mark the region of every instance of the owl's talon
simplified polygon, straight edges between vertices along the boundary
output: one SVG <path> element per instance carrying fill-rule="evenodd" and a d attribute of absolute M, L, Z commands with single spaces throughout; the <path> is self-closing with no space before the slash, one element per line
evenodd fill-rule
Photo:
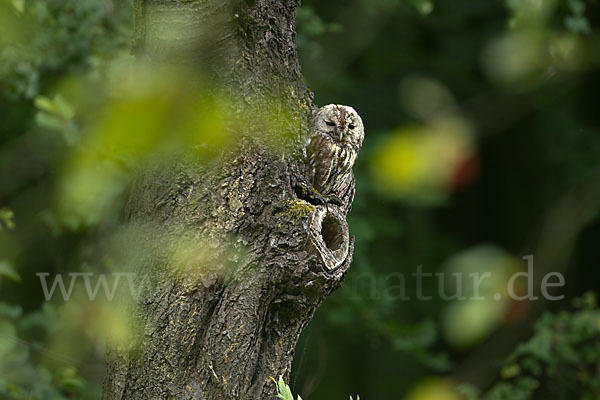
<path fill-rule="evenodd" d="M 339 196 L 335 195 L 324 195 L 320 193 L 315 189 L 304 179 L 293 176 L 291 183 L 298 198 L 305 200 L 314 205 L 318 205 L 333 204 L 342 207 L 344 203 Z"/>
<path fill-rule="evenodd" d="M 327 199 L 319 195 L 316 195 L 312 197 L 311 198 L 309 202 L 310 202 L 317 205 L 324 205 L 327 203 Z"/>
<path fill-rule="evenodd" d="M 315 205 L 325 205 L 328 201 L 328 197 L 324 196 L 317 192 L 314 188 L 310 188 L 307 193 L 306 196 L 305 200 L 306 200 Z"/>
<path fill-rule="evenodd" d="M 323 205 L 327 203 L 327 198 L 318 193 L 305 179 L 292 176 L 292 185 L 295 192 L 298 198 L 309 202 L 314 205 Z"/>
<path fill-rule="evenodd" d="M 345 204 L 344 203 L 337 195 L 330 195 L 327 200 L 328 202 L 341 207 Z"/>

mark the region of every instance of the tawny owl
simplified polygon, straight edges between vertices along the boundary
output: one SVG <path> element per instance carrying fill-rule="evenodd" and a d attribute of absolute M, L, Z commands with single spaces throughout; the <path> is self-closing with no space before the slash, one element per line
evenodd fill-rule
<path fill-rule="evenodd" d="M 320 195 L 334 197 L 341 197 L 346 187 L 352 179 L 352 168 L 360 150 L 364 139 L 364 128 L 361 118 L 353 108 L 348 106 L 330 104 L 320 108 L 314 118 L 314 127 L 307 150 L 308 160 L 308 172 L 313 187 Z"/>

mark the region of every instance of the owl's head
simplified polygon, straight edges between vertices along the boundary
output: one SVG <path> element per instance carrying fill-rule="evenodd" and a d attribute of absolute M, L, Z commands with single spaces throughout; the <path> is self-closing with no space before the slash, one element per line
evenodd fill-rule
<path fill-rule="evenodd" d="M 334 104 L 330 104 L 320 108 L 315 117 L 315 129 L 322 133 L 330 136 L 334 141 L 342 143 L 345 142 L 355 144 L 361 147 L 364 136 L 364 129 L 362 121 L 359 115 L 352 107 Z"/>

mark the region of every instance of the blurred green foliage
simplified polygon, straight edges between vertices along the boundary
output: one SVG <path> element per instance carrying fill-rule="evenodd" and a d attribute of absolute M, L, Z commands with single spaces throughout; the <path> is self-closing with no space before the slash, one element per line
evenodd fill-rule
<path fill-rule="evenodd" d="M 591 295 L 578 301 L 577 311 L 569 311 L 568 300 L 600 290 L 595 251 L 600 231 L 597 199 L 600 141 L 596 94 L 600 89 L 599 2 L 592 0 L 379 0 L 329 1 L 305 0 L 297 13 L 297 41 L 306 83 L 320 105 L 335 102 L 354 106 L 367 126 L 365 144 L 355 169 L 358 190 L 349 223 L 356 240 L 354 262 L 343 285 L 318 311 L 297 348 L 291 384 L 277 383 L 281 393 L 297 392 L 310 399 L 341 398 L 358 391 L 365 399 L 454 400 L 462 398 L 597 398 L 600 393 L 598 373 L 598 311 Z M 19 399 L 99 398 L 105 336 L 125 341 L 131 333 L 123 330 L 126 314 L 110 312 L 110 303 L 45 302 L 36 272 L 108 271 L 119 261 L 105 256 L 95 241 L 117 225 L 130 167 L 178 146 L 219 148 L 230 140 L 220 118 L 227 106 L 227 99 L 207 96 L 180 98 L 186 86 L 171 69 L 158 74 L 137 69 L 128 53 L 132 33 L 130 0 L 0 0 L 0 397 Z M 536 264 L 536 270 L 558 270 L 566 275 L 565 300 L 549 304 L 511 301 L 504 296 L 509 275 L 525 268 L 520 258 L 529 253 L 548 264 Z M 487 301 L 419 300 L 411 275 L 420 264 L 427 273 L 493 272 L 494 279 L 480 289 Z M 119 232 L 110 239 L 115 248 L 131 242 L 135 232 Z M 438 294 L 438 280 L 424 280 L 423 293 Z M 183 243 L 182 264 L 200 255 Z M 581 214 L 592 215 L 583 227 L 574 223 Z M 441 282 L 450 294 L 457 282 Z M 555 239 L 544 247 L 545 236 Z"/>
<path fill-rule="evenodd" d="M 2 0 L 0 12 L 1 17 L 6 23 L 2 24 L 0 67 L 0 78 L 2 82 L 2 95 L 10 99 L 33 98 L 44 90 L 45 86 L 59 74 L 84 72 L 117 47 L 122 47 L 128 43 L 130 31 L 130 14 L 127 7 L 120 6 L 110 1 L 84 0 L 12 1 Z"/>
<path fill-rule="evenodd" d="M 56 272 L 78 270 L 79 261 L 69 259 L 75 249 L 90 250 L 89 246 L 82 246 L 85 232 L 69 231 L 60 220 L 55 208 L 55 193 L 58 182 L 57 171 L 66 159 L 71 149 L 79 143 L 81 130 L 74 105 L 66 96 L 72 94 L 64 83 L 82 77 L 99 77 L 108 63 L 128 48 L 131 37 L 131 1 L 78 0 L 1 0 L 0 5 L 0 336 L 0 399 L 99 399 L 101 394 L 104 348 L 98 345 L 104 342 L 106 335 L 93 336 L 102 330 L 84 322 L 82 315 L 93 312 L 105 329 L 125 324 L 121 321 L 110 321 L 111 313 L 103 313 L 101 304 L 92 311 L 85 302 L 69 311 L 64 305 L 45 302 L 40 295 L 40 281 L 35 274 L 41 271 Z"/>
<path fill-rule="evenodd" d="M 78 372 L 76 366 L 80 361 L 68 357 L 63 353 L 55 353 L 48 349 L 47 339 L 58 326 L 57 308 L 47 303 L 42 305 L 40 309 L 25 314 L 21 307 L 0 303 L 0 376 L 0 396 L 5 399 L 95 399 L 100 398 L 100 388 L 98 382 L 94 383 L 86 381 Z"/>
<path fill-rule="evenodd" d="M 569 311 L 562 311 L 558 313 L 545 313 L 535 324 L 532 337 L 520 345 L 507 359 L 501 373 L 502 379 L 483 395 L 478 395 L 474 388 L 462 387 L 467 399 L 484 399 L 491 400 L 514 399 L 531 399 L 533 395 L 550 398 L 572 398 L 591 399 L 596 398 L 600 388 L 600 370 L 597 363 L 600 358 L 600 311 L 597 307 L 595 293 L 589 291 L 584 297 L 574 299 L 577 310 L 573 312 Z"/>

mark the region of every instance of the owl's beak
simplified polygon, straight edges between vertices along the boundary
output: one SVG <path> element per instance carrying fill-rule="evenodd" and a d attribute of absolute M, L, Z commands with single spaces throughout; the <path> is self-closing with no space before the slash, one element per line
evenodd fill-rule
<path fill-rule="evenodd" d="M 343 133 L 341 130 L 339 133 L 339 140 L 342 141 L 343 137 Z"/>

